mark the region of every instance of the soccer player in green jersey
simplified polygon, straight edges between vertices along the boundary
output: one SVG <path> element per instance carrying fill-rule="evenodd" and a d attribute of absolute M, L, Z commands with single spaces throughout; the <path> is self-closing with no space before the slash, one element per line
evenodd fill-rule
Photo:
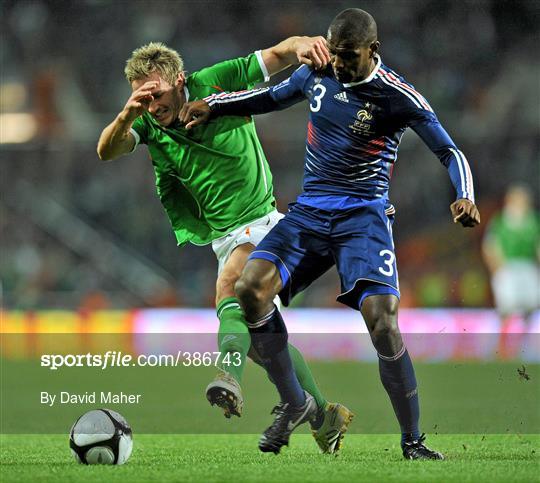
<path fill-rule="evenodd" d="M 200 99 L 216 93 L 251 89 L 256 83 L 268 80 L 271 75 L 299 62 L 318 68 L 327 64 L 330 58 L 323 37 L 291 37 L 270 48 L 239 58 L 222 62 L 186 76 L 181 58 L 177 52 L 160 43 L 151 43 L 134 51 L 125 68 L 125 73 L 133 91 L 121 112 L 102 132 L 96 149 L 101 160 L 110 160 L 133 151 L 138 144 L 147 144 L 155 171 L 157 192 L 170 221 L 179 246 L 190 242 L 197 245 L 211 244 L 218 260 L 218 276 L 216 284 L 216 299 L 217 315 L 220 321 L 218 338 L 222 369 L 207 389 L 206 395 L 209 401 L 223 408 L 226 417 L 241 416 L 243 401 L 240 385 L 246 354 L 257 362 L 258 357 L 250 348 L 251 342 L 244 316 L 234 291 L 234 285 L 240 276 L 250 253 L 281 217 L 275 208 L 271 173 L 255 131 L 252 118 L 225 117 L 187 132 L 179 120 L 180 109 L 188 101 Z M 312 425 L 314 437 L 323 452 L 336 453 L 353 414 L 343 405 L 327 402 L 319 390 L 306 363 L 298 350 L 290 346 L 294 368 L 301 385 L 317 402 L 319 413 Z"/>
<path fill-rule="evenodd" d="M 505 196 L 503 209 L 492 218 L 485 232 L 483 244 L 483 251 L 484 259 L 492 277 L 492 288 L 496 306 L 501 317 L 505 318 L 515 314 L 521 314 L 528 318 L 540 305 L 540 218 L 534 209 L 533 195 L 527 186 L 519 184 L 514 184 L 509 187 Z"/>

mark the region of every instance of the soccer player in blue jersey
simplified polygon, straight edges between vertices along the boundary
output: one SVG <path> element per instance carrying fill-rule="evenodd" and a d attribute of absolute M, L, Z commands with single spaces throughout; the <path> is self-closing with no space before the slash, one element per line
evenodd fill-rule
<path fill-rule="evenodd" d="M 375 20 L 366 12 L 358 9 L 347 9 L 339 14 L 330 24 L 327 40 L 332 63 L 320 72 L 303 65 L 287 80 L 273 87 L 229 94 L 218 94 L 184 107 L 181 117 L 187 128 L 200 124 L 212 116 L 257 114 L 282 109 L 307 99 L 310 109 L 306 147 L 303 193 L 290 206 L 289 212 L 270 232 L 251 255 L 241 277 L 236 284 L 236 292 L 244 308 L 253 343 L 264 360 L 266 370 L 275 382 L 282 401 L 273 423 L 262 435 L 259 446 L 262 451 L 279 452 L 295 428 L 312 417 L 315 407 L 311 398 L 302 390 L 294 373 L 287 350 L 287 330 L 273 299 L 278 293 L 285 306 L 294 295 L 303 290 L 335 264 L 342 280 L 339 301 L 362 313 L 378 356 L 381 381 L 389 396 L 401 429 L 401 445 L 405 459 L 443 459 L 442 454 L 427 447 L 419 428 L 419 400 L 414 369 L 398 327 L 399 288 L 392 232 L 395 211 L 388 198 L 389 183 L 400 140 L 407 126 L 412 128 L 435 154 L 447 169 L 456 193 L 456 200 L 450 207 L 454 222 L 471 228 L 481 221 L 475 204 L 472 176 L 467 160 L 443 128 L 429 104 L 404 78 L 382 63 Z"/>

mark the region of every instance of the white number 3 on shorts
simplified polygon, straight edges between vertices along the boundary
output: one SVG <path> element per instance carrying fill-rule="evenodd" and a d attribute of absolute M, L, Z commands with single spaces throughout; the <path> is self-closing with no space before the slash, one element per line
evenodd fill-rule
<path fill-rule="evenodd" d="M 395 258 L 395 254 L 390 250 L 386 249 L 380 251 L 379 254 L 382 257 L 389 257 L 382 262 L 389 268 L 380 267 L 378 268 L 379 272 L 386 276 L 393 276 L 394 272 L 394 266 L 393 266 Z"/>

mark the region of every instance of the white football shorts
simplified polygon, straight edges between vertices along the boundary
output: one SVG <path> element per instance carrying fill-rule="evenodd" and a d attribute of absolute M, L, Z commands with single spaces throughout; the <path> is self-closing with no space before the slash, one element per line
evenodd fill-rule
<path fill-rule="evenodd" d="M 212 242 L 212 248 L 218 260 L 218 275 L 220 274 L 234 249 L 243 244 L 249 243 L 256 247 L 266 235 L 278 222 L 284 215 L 275 210 L 266 215 L 234 230 L 227 235 L 217 239 Z"/>

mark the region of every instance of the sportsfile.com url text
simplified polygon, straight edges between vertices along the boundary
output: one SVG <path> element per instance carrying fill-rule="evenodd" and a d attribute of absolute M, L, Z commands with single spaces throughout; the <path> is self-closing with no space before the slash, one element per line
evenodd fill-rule
<path fill-rule="evenodd" d="M 41 355 L 40 366 L 54 370 L 65 367 L 69 368 L 76 367 L 93 367 L 103 369 L 118 367 L 204 367 L 226 365 L 241 366 L 241 352 L 230 352 L 222 355 L 219 351 L 215 352 L 191 352 L 179 350 L 176 354 L 142 354 L 135 356 L 117 351 L 108 351 L 103 354 L 45 354 Z"/>

